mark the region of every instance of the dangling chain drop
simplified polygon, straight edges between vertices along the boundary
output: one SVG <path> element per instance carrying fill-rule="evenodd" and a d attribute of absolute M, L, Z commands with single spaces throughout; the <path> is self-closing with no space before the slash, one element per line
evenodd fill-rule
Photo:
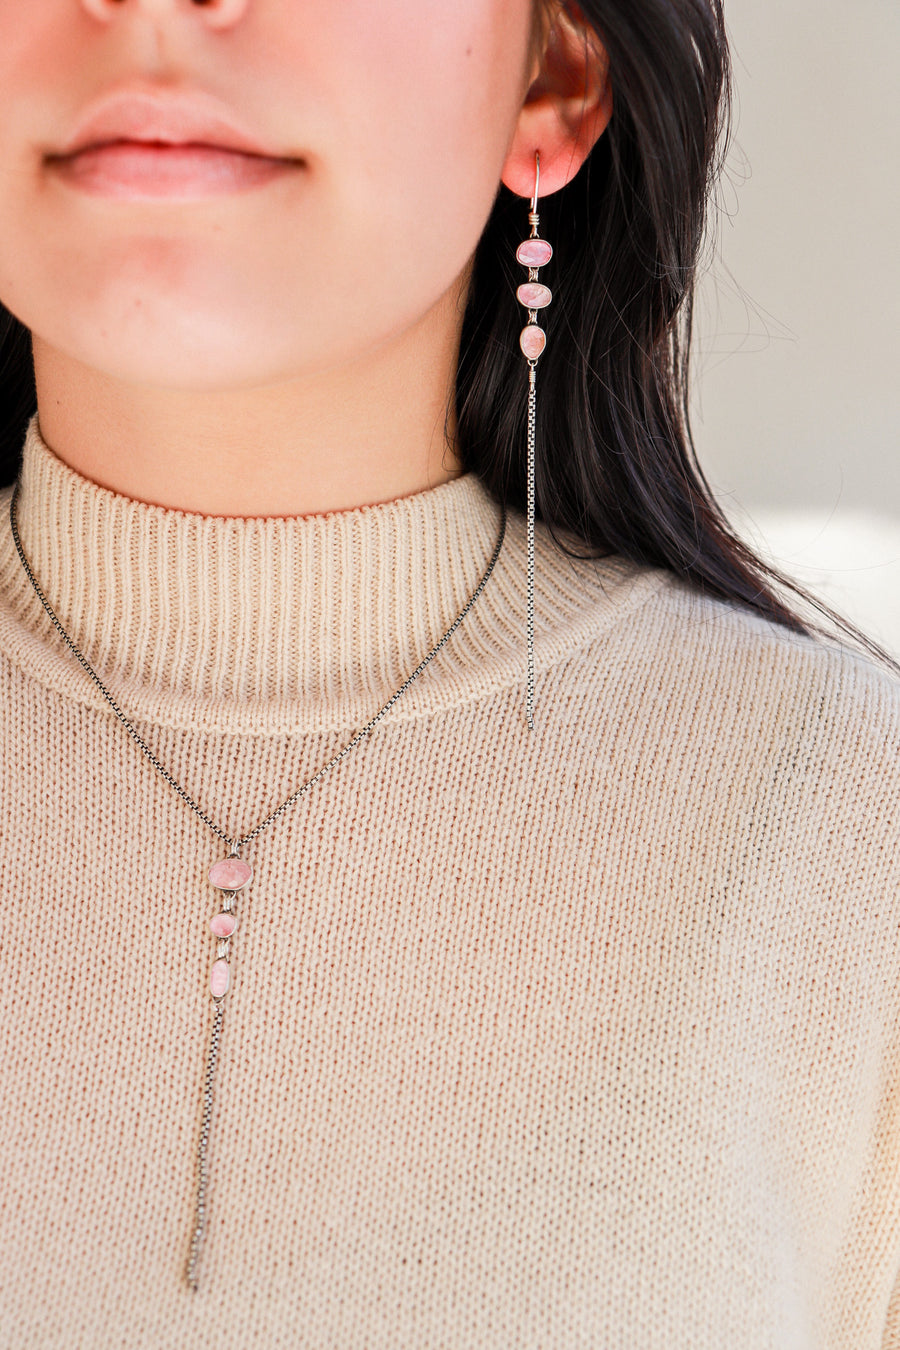
<path fill-rule="evenodd" d="M 539 282 L 539 269 L 553 257 L 553 247 L 538 235 L 539 217 L 537 210 L 540 172 L 539 152 L 535 151 L 535 187 L 528 219 L 531 229 L 530 236 L 519 245 L 516 252 L 517 261 L 528 268 L 529 280 L 517 287 L 517 298 L 528 311 L 528 324 L 521 330 L 519 342 L 529 368 L 527 452 L 527 573 L 528 593 L 527 624 L 527 699 L 526 712 L 529 729 L 534 729 L 533 711 L 534 691 L 534 651 L 535 455 L 536 433 L 536 371 L 538 359 L 546 347 L 546 333 L 537 323 L 537 311 L 549 305 L 553 294 L 547 286 Z"/>

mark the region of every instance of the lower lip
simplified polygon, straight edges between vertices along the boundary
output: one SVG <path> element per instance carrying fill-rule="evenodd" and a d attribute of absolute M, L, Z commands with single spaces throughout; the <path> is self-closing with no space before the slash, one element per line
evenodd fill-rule
<path fill-rule="evenodd" d="M 188 199 L 242 191 L 270 183 L 301 167 L 301 161 L 263 157 L 214 147 L 195 145 L 171 146 L 118 142 L 84 150 L 74 155 L 51 158 L 48 162 L 60 178 L 70 185 L 90 194 L 129 199 Z"/>

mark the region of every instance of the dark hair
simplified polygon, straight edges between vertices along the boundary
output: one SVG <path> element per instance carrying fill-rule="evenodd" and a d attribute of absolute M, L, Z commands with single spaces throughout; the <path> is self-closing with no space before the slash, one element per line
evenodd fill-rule
<path fill-rule="evenodd" d="M 721 0 L 567 0 L 563 7 L 573 22 L 594 31 L 608 53 L 614 105 L 610 123 L 573 181 L 539 202 L 542 235 L 553 243 L 560 269 L 548 277 L 555 297 L 543 321 L 549 339 L 538 370 L 535 509 L 561 550 L 574 557 L 616 555 L 670 570 L 704 593 L 738 603 L 800 634 L 829 635 L 801 618 L 774 589 L 777 582 L 829 618 L 873 656 L 900 675 L 900 664 L 850 622 L 757 556 L 732 530 L 700 468 L 689 424 L 689 361 L 693 292 L 710 199 L 725 160 L 730 128 L 731 73 Z M 517 341 L 524 315 L 514 294 L 523 274 L 513 255 L 523 235 L 526 204 L 502 185 L 475 254 L 463 325 L 456 388 L 457 451 L 465 468 L 475 471 L 496 500 L 526 511 L 524 360 Z M 15 481 L 26 427 L 37 406 L 29 331 L 0 305 L 0 487 Z M 560 530 L 591 551 L 577 554 L 560 536 Z"/>

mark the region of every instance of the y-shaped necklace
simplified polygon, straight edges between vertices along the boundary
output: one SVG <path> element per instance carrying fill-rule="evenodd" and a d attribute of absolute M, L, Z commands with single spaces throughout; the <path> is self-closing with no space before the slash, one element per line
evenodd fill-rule
<path fill-rule="evenodd" d="M 17 479 L 11 498 L 10 519 L 13 537 L 22 565 L 39 599 L 64 642 L 91 677 L 123 725 L 159 773 L 218 838 L 229 845 L 229 855 L 208 868 L 211 885 L 223 893 L 221 910 L 210 919 L 210 929 L 216 940 L 216 956 L 210 971 L 210 989 L 214 1011 L 202 1098 L 202 1114 L 198 1150 L 195 1219 L 185 1271 L 187 1286 L 197 1292 L 196 1266 L 206 1222 L 207 1154 L 213 1099 L 213 1084 L 222 1026 L 225 996 L 230 986 L 230 945 L 236 926 L 235 897 L 250 884 L 253 874 L 252 865 L 240 856 L 240 850 L 270 826 L 374 728 L 456 630 L 481 593 L 499 556 L 507 526 L 507 514 L 504 506 L 499 536 L 487 569 L 472 596 L 446 633 L 392 697 L 337 755 L 253 829 L 239 838 L 231 838 L 206 815 L 156 758 L 67 634 L 47 601 L 24 554 L 17 527 L 16 504 L 20 483 Z"/>

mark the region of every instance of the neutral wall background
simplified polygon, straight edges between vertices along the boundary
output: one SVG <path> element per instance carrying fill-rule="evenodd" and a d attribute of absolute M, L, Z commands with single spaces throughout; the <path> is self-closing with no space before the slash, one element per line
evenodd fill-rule
<path fill-rule="evenodd" d="M 900 121 L 896 113 L 897 70 L 900 65 L 900 9 L 895 0 L 856 0 L 852 7 L 834 0 L 724 0 L 734 68 L 733 134 L 695 314 L 693 425 L 700 461 L 730 519 L 764 556 L 832 604 L 900 658 L 900 266 Z"/>

